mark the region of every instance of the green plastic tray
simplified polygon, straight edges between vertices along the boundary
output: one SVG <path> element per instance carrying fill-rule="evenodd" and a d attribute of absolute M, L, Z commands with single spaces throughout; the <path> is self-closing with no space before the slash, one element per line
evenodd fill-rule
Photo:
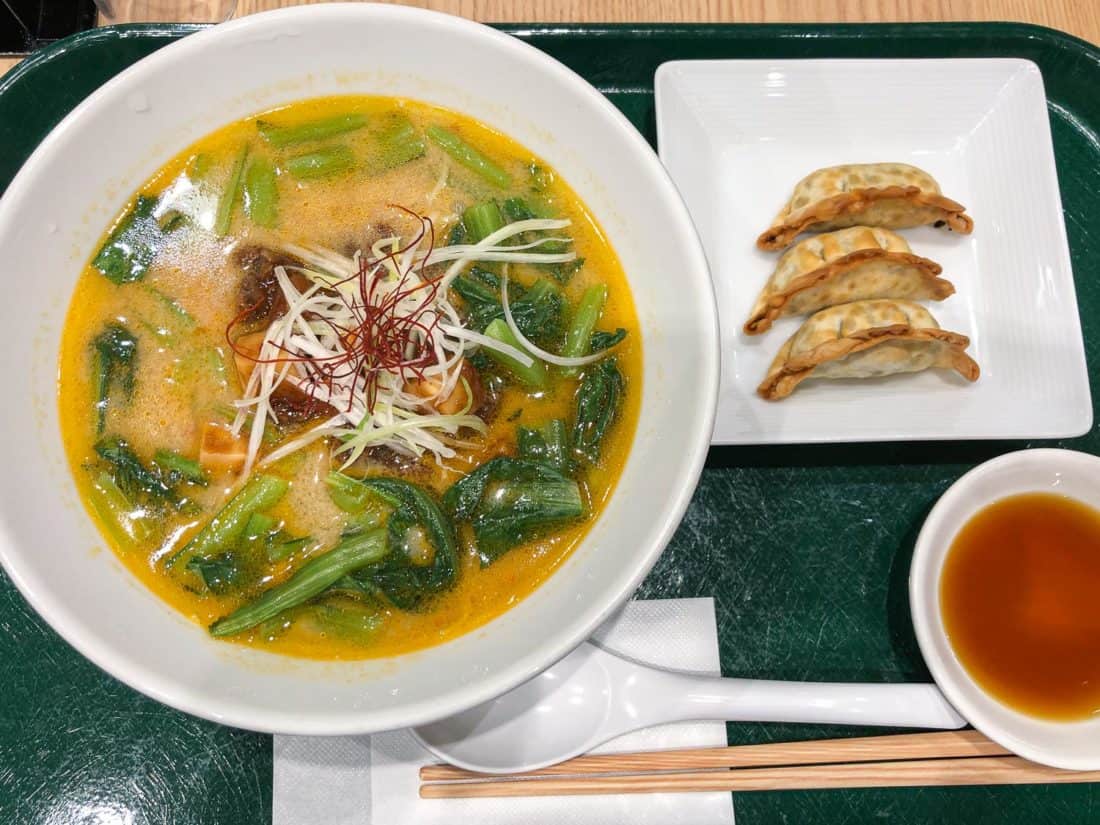
<path fill-rule="evenodd" d="M 786 679 L 896 681 L 927 678 L 908 616 L 906 577 L 915 534 L 935 499 L 973 464 L 1028 444 L 988 442 L 728 448 L 714 448 L 684 523 L 639 594 L 648 597 L 715 596 L 725 674 Z M 212 725 L 161 706 L 104 675 L 61 641 L 30 609 L 6 579 L 0 578 L 0 824 L 110 822 L 259 825 L 270 822 L 271 738 Z M 658 64 L 673 59 L 839 57 L 1020 57 L 1034 60 L 1043 70 L 1092 384 L 1097 384 L 1100 320 L 1100 49 L 1056 31 L 1016 24 L 858 25 L 854 26 L 515 26 L 504 29 L 565 62 L 602 90 L 652 142 L 655 138 L 652 78 Z M 777 822 L 807 823 L 1095 823 L 1100 785 L 754 793 L 736 795 L 737 819 L 743 825 Z M 0 189 L 5 186 L 42 136 L 87 94 L 129 64 L 195 29 L 181 26 L 139 26 L 82 33 L 37 54 L 0 79 Z M 730 724 L 729 740 L 737 743 L 862 733 L 849 729 Z M 1100 454 L 1096 429 L 1063 445 Z"/>

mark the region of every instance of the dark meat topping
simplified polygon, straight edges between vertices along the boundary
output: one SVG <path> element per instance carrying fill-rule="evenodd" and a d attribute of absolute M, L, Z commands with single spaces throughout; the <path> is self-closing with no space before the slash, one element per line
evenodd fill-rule
<path fill-rule="evenodd" d="M 382 221 L 375 223 L 370 223 L 343 244 L 340 250 L 346 257 L 352 257 L 357 251 L 366 256 L 370 256 L 373 245 L 383 238 L 389 238 L 401 234 L 389 224 Z"/>
<path fill-rule="evenodd" d="M 274 274 L 277 266 L 300 267 L 300 262 L 286 255 L 258 246 L 244 246 L 235 254 L 235 262 L 244 273 L 238 291 L 238 311 L 246 314 L 241 318 L 242 323 L 251 326 L 265 324 L 287 311 L 288 306 Z M 300 290 L 308 287 L 308 280 L 300 272 L 289 272 L 291 280 Z"/>

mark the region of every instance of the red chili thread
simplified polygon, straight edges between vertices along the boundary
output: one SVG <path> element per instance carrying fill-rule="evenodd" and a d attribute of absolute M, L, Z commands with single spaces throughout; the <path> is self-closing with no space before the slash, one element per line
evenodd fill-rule
<path fill-rule="evenodd" d="M 377 400 L 378 384 L 382 373 L 396 374 L 402 382 L 424 379 L 424 370 L 436 364 L 435 337 L 440 318 L 434 311 L 430 320 L 425 317 L 433 307 L 439 287 L 438 279 L 426 279 L 424 263 L 434 248 L 435 234 L 432 220 L 399 205 L 390 205 L 418 220 L 419 230 L 408 244 L 376 258 L 361 257 L 358 272 L 335 286 L 357 280 L 358 301 L 353 301 L 333 286 L 332 291 L 343 301 L 357 321 L 352 327 L 345 328 L 328 319 L 323 319 L 343 342 L 344 352 L 324 358 L 294 354 L 281 345 L 275 345 L 285 354 L 274 358 L 260 358 L 241 349 L 235 331 L 264 301 L 240 311 L 227 325 L 226 341 L 234 353 L 257 364 L 305 364 L 309 398 L 314 399 L 322 386 L 330 398 L 338 382 L 350 378 L 362 379 L 367 411 L 372 412 Z M 428 254 L 401 272 L 399 257 L 420 244 L 426 235 L 428 239 Z M 381 288 L 389 283 L 389 271 L 380 264 L 388 259 L 399 273 L 397 286 L 387 293 Z M 418 292 L 422 296 L 409 315 L 399 316 L 396 307 Z M 423 279 L 421 283 L 405 286 L 413 270 Z M 350 411 L 352 401 L 349 397 L 346 411 Z"/>

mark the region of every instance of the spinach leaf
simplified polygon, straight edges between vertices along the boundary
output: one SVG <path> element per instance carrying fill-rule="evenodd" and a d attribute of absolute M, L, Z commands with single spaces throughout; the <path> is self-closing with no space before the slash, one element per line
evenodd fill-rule
<path fill-rule="evenodd" d="M 541 198 L 537 197 L 530 201 L 516 196 L 505 200 L 501 205 L 501 210 L 509 222 L 533 219 L 555 217 L 555 210 Z M 554 264 L 534 264 L 534 266 L 546 272 L 558 283 L 566 285 L 583 266 L 584 258 L 577 258 L 572 261 Z M 547 253 L 558 253 L 570 251 L 570 244 L 554 241 L 548 241 L 538 246 L 536 251 Z M 529 243 L 548 235 L 560 236 L 560 230 L 552 232 L 526 232 L 516 238 L 516 244 Z"/>
<path fill-rule="evenodd" d="M 396 113 L 387 123 L 378 137 L 382 144 L 382 156 L 387 168 L 398 166 L 423 156 L 426 151 L 426 144 L 422 136 L 416 129 L 408 118 Z"/>
<path fill-rule="evenodd" d="M 503 456 L 489 460 L 451 486 L 444 495 L 442 501 L 443 509 L 456 520 L 467 521 L 471 519 L 485 495 L 487 486 L 494 481 L 524 481 L 557 480 L 562 476 L 559 472 L 540 462 L 527 459 Z"/>
<path fill-rule="evenodd" d="M 499 295 L 499 286 L 495 289 L 487 285 L 483 279 L 475 276 L 476 267 L 467 275 L 461 275 L 455 278 L 450 288 L 462 299 L 468 325 L 479 332 L 483 332 L 490 322 L 498 318 L 503 319 L 504 315 Z"/>
<path fill-rule="evenodd" d="M 376 607 L 352 599 L 342 598 L 331 598 L 325 601 L 303 607 L 295 619 L 296 623 L 304 621 L 321 631 L 358 644 L 366 645 L 372 642 L 384 619 L 382 612 Z"/>
<path fill-rule="evenodd" d="M 557 349 L 563 334 L 563 321 L 564 299 L 559 288 L 547 279 L 539 279 L 511 303 L 512 314 L 516 324 L 526 337 L 540 345 L 547 345 Z"/>
<path fill-rule="evenodd" d="M 270 565 L 284 560 L 314 540 L 309 537 L 293 538 L 288 536 L 275 518 L 260 512 L 254 512 L 246 522 L 243 532 L 234 544 L 222 551 L 210 555 L 194 556 L 186 563 L 186 569 L 197 574 L 202 580 L 207 589 L 219 594 L 234 591 L 243 592 L 253 590 L 262 583 Z"/>
<path fill-rule="evenodd" d="M 229 499 L 185 545 L 166 560 L 165 564 L 169 568 L 187 563 L 193 558 L 212 558 L 222 552 L 234 552 L 246 535 L 250 523 L 257 532 L 261 530 L 253 519 L 254 515 L 271 509 L 281 500 L 289 488 L 289 482 L 280 477 L 261 473 L 252 475 L 245 484 Z"/>
<path fill-rule="evenodd" d="M 525 220 L 534 219 L 538 216 L 527 201 L 520 197 L 511 197 L 504 200 L 501 206 L 501 210 L 509 223 Z"/>
<path fill-rule="evenodd" d="M 120 323 L 110 323 L 92 342 L 93 385 L 96 389 L 95 407 L 97 418 L 97 433 L 104 432 L 112 385 L 117 385 L 125 399 L 132 397 L 135 385 L 138 344 L 136 337 Z"/>
<path fill-rule="evenodd" d="M 590 340 L 590 352 L 598 352 L 613 346 L 619 343 L 626 338 L 627 334 L 626 330 L 621 327 L 612 332 L 597 330 L 592 333 Z"/>
<path fill-rule="evenodd" d="M 154 461 L 164 474 L 166 483 L 173 486 L 182 480 L 197 486 L 206 487 L 210 481 L 199 460 L 187 458 L 176 452 L 168 450 L 158 450 L 154 457 Z"/>
<path fill-rule="evenodd" d="M 613 356 L 586 368 L 576 395 L 576 413 L 572 436 L 574 451 L 585 460 L 594 463 L 599 460 L 602 442 L 609 428 L 617 416 L 622 400 L 624 381 Z"/>
<path fill-rule="evenodd" d="M 535 265 L 549 273 L 554 280 L 561 284 L 567 284 L 583 267 L 586 260 L 582 257 L 578 257 L 573 260 L 561 263 L 549 264 L 539 264 Z M 554 251 L 565 251 L 564 249 L 558 250 L 547 249 L 545 244 L 540 250 L 549 252 Z"/>
<path fill-rule="evenodd" d="M 553 347 L 560 342 L 563 332 L 565 302 L 559 287 L 547 279 L 540 279 L 526 289 L 514 281 L 509 282 L 510 306 L 516 325 L 527 338 L 542 346 Z M 482 333 L 491 321 L 505 318 L 501 299 L 499 277 L 475 266 L 466 275 L 458 276 L 450 286 L 463 300 L 467 324 Z"/>
<path fill-rule="evenodd" d="M 465 226 L 460 219 L 452 228 L 448 236 L 447 245 L 450 246 L 461 244 L 467 242 L 467 231 Z"/>
<path fill-rule="evenodd" d="M 145 275 L 166 235 L 183 223 L 169 219 L 163 227 L 154 215 L 158 199 L 141 194 L 130 210 L 113 230 L 92 262 L 94 267 L 112 282 L 119 285 L 141 280 Z"/>
<path fill-rule="evenodd" d="M 400 609 L 410 611 L 419 609 L 428 598 L 453 586 L 458 576 L 458 551 L 453 526 L 430 494 L 415 484 L 399 479 L 387 477 L 371 477 L 358 482 L 394 508 L 387 525 L 387 540 L 390 550 L 384 559 L 353 574 L 354 579 L 369 585 Z M 408 547 L 412 538 L 419 544 L 429 545 L 431 559 L 421 564 L 407 552 L 395 552 Z"/>
<path fill-rule="evenodd" d="M 115 437 L 100 439 L 94 446 L 95 453 L 111 468 L 111 476 L 121 491 L 130 499 L 134 501 L 140 500 L 152 505 L 163 503 L 176 504 L 180 499 L 166 482 L 158 470 L 145 465 L 125 440 Z"/>
<path fill-rule="evenodd" d="M 211 558 L 193 558 L 186 564 L 186 569 L 198 575 L 207 589 L 215 593 L 221 594 L 237 588 L 242 580 L 242 569 L 239 565 L 237 560 L 231 553 L 223 553 Z"/>
<path fill-rule="evenodd" d="M 551 466 L 524 458 L 499 457 L 484 464 L 452 486 L 443 497 L 443 505 L 456 521 L 467 521 L 472 527 L 482 565 L 487 566 L 508 550 L 537 536 L 546 529 L 582 517 L 585 509 L 579 486 L 572 480 Z"/>
<path fill-rule="evenodd" d="M 571 462 L 569 454 L 568 434 L 565 423 L 560 419 L 552 419 L 536 429 L 520 427 L 517 432 L 517 440 L 519 456 L 546 464 L 565 474 L 571 470 Z"/>

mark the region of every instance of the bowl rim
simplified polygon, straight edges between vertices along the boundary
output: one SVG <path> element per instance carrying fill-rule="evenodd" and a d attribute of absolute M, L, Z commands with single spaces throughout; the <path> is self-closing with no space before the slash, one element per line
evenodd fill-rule
<path fill-rule="evenodd" d="M 939 498 L 927 516 L 916 540 L 910 570 L 908 593 L 913 626 L 922 656 L 935 682 L 948 700 L 971 725 L 992 740 L 1029 761 L 1067 770 L 1100 770 L 1100 749 L 1093 755 L 1074 756 L 1058 752 L 1056 747 L 1035 745 L 1016 736 L 991 716 L 991 708 L 1005 710 L 1027 719 L 1029 723 L 1059 727 L 1090 722 L 1059 722 L 1028 716 L 990 696 L 960 663 L 959 677 L 946 664 L 955 651 L 941 623 L 938 593 L 944 560 L 949 548 L 941 550 L 934 542 L 937 534 L 950 533 L 952 539 L 977 511 L 1000 499 L 1018 493 L 1009 489 L 987 498 L 975 499 L 967 506 L 967 498 L 976 484 L 1011 467 L 1041 467 L 1049 470 L 1074 465 L 1100 477 L 1100 457 L 1079 451 L 1057 448 L 1036 448 L 1019 450 L 998 456 L 974 467 L 954 482 Z M 971 684 L 976 701 L 962 687 Z M 1035 492 L 1045 492 L 1040 484 L 1036 484 Z"/>
<path fill-rule="evenodd" d="M 322 18 L 341 19 L 351 15 L 376 25 L 392 20 L 448 27 L 471 36 L 496 41 L 602 110 L 623 141 L 632 145 L 662 191 L 677 224 L 670 232 L 683 241 L 686 269 L 708 273 L 699 295 L 710 309 L 698 320 L 709 328 L 699 335 L 711 343 L 704 346 L 695 432 L 678 473 L 684 481 L 668 499 L 664 518 L 653 525 L 651 547 L 635 559 L 634 572 L 626 579 L 610 582 L 602 598 L 576 613 L 573 621 L 538 650 L 499 668 L 479 681 L 459 686 L 443 697 L 381 710 L 351 712 L 346 710 L 301 717 L 284 711 L 260 710 L 241 702 L 213 707 L 201 693 L 191 690 L 184 681 L 161 674 L 130 657 L 83 626 L 46 586 L 38 587 L 23 571 L 7 526 L 0 523 L 0 563 L 27 602 L 70 645 L 104 672 L 157 701 L 201 718 L 254 731 L 303 735 L 350 735 L 423 724 L 483 703 L 530 679 L 575 648 L 632 595 L 666 547 L 686 511 L 703 468 L 715 419 L 721 367 L 717 304 L 702 243 L 679 192 L 645 138 L 613 104 L 581 76 L 541 50 L 510 35 L 467 19 L 424 9 L 376 3 L 342 3 L 278 8 L 201 29 L 142 58 L 96 89 L 61 120 L 39 144 L 13 178 L 0 203 L 0 225 L 13 220 L 10 205 L 28 191 L 40 165 L 54 152 L 54 146 L 106 97 L 163 63 L 200 56 L 207 46 L 237 32 L 277 21 L 307 26 Z"/>

